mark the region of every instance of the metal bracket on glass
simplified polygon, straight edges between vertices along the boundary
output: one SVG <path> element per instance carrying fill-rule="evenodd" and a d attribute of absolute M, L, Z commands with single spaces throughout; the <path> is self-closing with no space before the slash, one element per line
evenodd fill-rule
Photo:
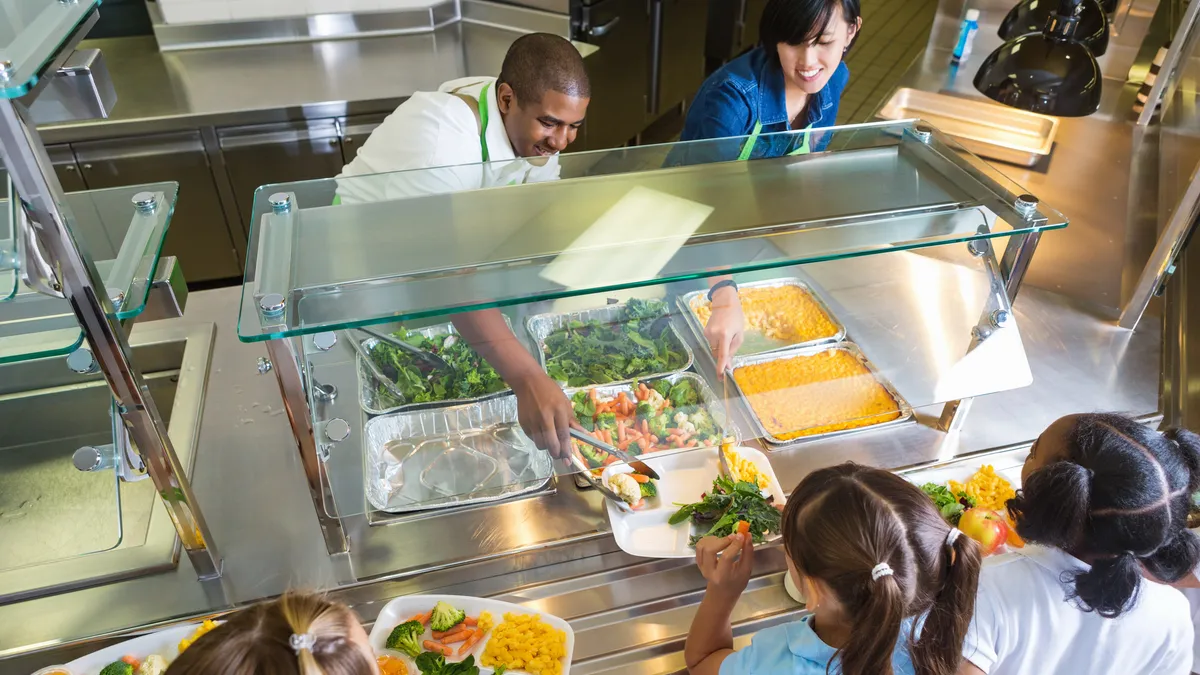
<path fill-rule="evenodd" d="M 1178 76 L 1184 51 L 1190 47 L 1191 38 L 1197 22 L 1200 18 L 1200 3 L 1190 2 L 1188 7 L 1166 54 L 1159 72 L 1137 121 L 1138 126 L 1148 126 L 1157 112 L 1161 113 L 1159 106 L 1167 103 L 1172 92 L 1168 92 L 1168 88 L 1178 86 Z"/>
<path fill-rule="evenodd" d="M 1134 288 L 1133 292 L 1118 321 L 1120 327 L 1131 330 L 1137 326 L 1152 298 L 1162 287 L 1185 243 L 1188 239 L 1200 214 L 1200 164 L 1198 164 L 1180 201 L 1176 206 Z M 1200 0 L 1193 1 L 1193 7 L 1200 5 Z"/>
<path fill-rule="evenodd" d="M 255 299 L 259 306 L 263 326 L 268 324 L 285 323 L 289 276 L 289 265 L 294 234 L 294 219 L 299 209 L 295 193 L 273 193 L 267 198 L 272 212 L 263 214 L 260 224 L 258 254 L 255 263 Z"/>

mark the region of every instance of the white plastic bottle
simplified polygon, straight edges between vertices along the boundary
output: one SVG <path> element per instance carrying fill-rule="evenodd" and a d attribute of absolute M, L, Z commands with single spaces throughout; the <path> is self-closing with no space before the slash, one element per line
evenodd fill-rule
<path fill-rule="evenodd" d="M 957 64 L 967 60 L 971 50 L 972 44 L 979 27 L 978 22 L 980 14 L 979 10 L 975 9 L 971 9 L 966 12 L 965 18 L 961 27 L 959 37 L 953 52 L 952 63 Z"/>

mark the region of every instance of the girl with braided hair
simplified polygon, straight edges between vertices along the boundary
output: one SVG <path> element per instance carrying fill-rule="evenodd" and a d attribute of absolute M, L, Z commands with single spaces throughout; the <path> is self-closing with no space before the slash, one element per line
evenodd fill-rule
<path fill-rule="evenodd" d="M 1185 675 L 1191 671 L 1193 631 L 1188 603 L 1180 592 L 1152 579 L 1172 584 L 1188 576 L 1200 561 L 1200 540 L 1185 527 L 1192 493 L 1200 487 L 1200 437 L 1182 429 L 1160 433 L 1119 414 L 1081 414 L 1058 419 L 1034 442 L 1022 472 L 1022 489 L 1006 504 L 1019 534 L 1030 546 L 985 564 L 981 574 L 975 615 L 964 647 L 961 674 L 1091 673 Z"/>

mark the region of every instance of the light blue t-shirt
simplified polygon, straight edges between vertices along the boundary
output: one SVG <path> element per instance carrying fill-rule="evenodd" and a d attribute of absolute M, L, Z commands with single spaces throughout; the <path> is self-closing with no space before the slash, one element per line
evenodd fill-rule
<path fill-rule="evenodd" d="M 751 645 L 728 656 L 722 663 L 719 671 L 719 675 L 826 675 L 827 667 L 837 650 L 824 643 L 810 626 L 810 614 L 799 621 L 776 626 L 759 632 L 754 636 Z M 911 628 L 911 620 L 905 620 L 892 659 L 894 675 L 916 675 L 907 648 L 907 637 Z M 840 667 L 836 664 L 827 672 L 840 674 Z"/>

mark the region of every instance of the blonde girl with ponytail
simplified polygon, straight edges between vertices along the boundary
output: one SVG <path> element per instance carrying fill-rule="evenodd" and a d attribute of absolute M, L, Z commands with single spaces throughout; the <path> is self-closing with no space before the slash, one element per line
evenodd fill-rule
<path fill-rule="evenodd" d="M 751 542 L 737 535 L 723 539 L 705 539 L 697 544 L 697 562 L 709 584 L 688 636 L 684 655 L 692 675 L 911 675 L 953 675 L 959 666 L 963 643 L 973 611 L 981 561 L 978 545 L 947 524 L 924 492 L 890 472 L 848 463 L 810 473 L 790 496 L 782 520 L 783 542 L 793 582 L 804 591 L 810 613 L 800 620 L 760 631 L 748 648 L 733 651 L 730 615 L 751 574 L 754 552 Z"/>
<path fill-rule="evenodd" d="M 258 604 L 237 612 L 218 628 L 202 636 L 172 663 L 167 671 L 167 675 L 377 675 L 379 671 L 366 633 L 355 614 L 347 607 L 318 595 L 290 592 L 276 600 Z"/>

